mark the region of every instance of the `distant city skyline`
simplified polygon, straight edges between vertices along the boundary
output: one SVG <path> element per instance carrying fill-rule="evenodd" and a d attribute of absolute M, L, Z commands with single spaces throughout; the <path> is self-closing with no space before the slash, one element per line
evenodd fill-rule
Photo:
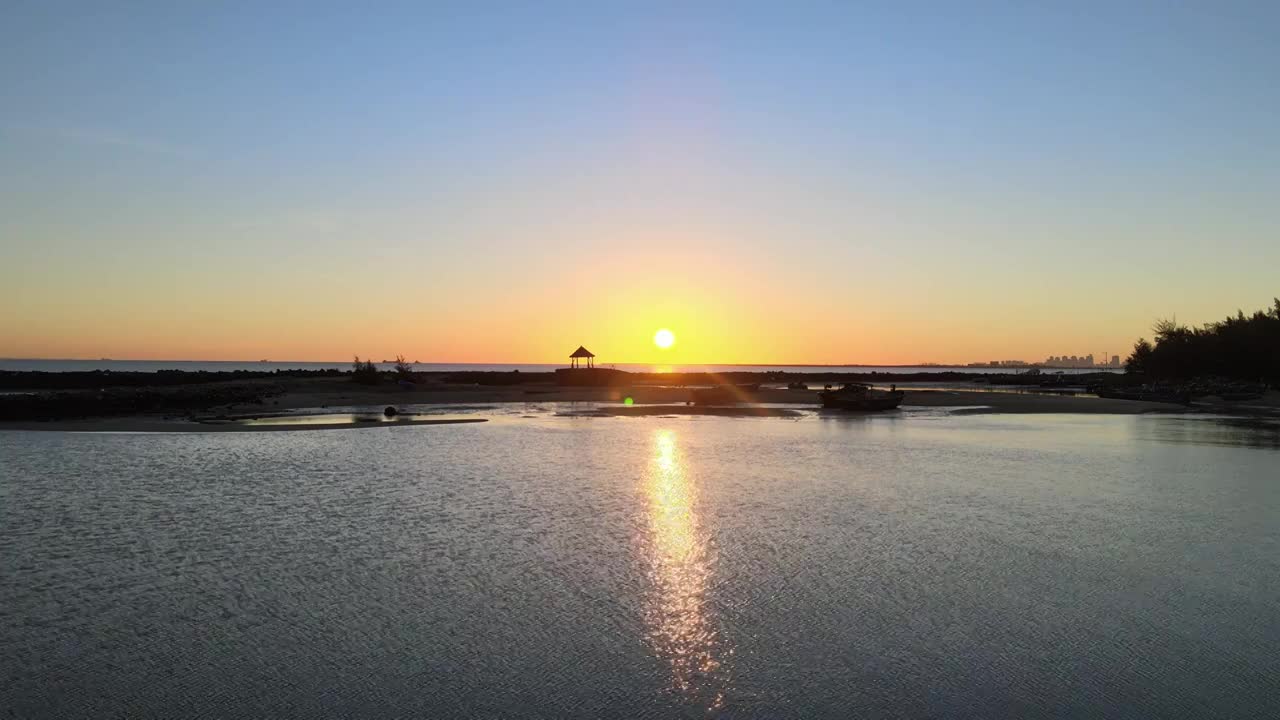
<path fill-rule="evenodd" d="M 1122 367 L 1123 360 L 1121 356 L 1112 354 L 1108 359 L 1106 352 L 1101 355 L 1102 362 L 1096 362 L 1093 353 L 1082 356 L 1050 356 L 1042 363 L 1047 366 L 1064 367 Z"/>

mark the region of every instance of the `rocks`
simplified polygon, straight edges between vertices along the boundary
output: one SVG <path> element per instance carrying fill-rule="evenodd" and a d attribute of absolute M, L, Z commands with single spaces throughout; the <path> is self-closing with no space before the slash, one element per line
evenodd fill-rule
<path fill-rule="evenodd" d="M 0 390 L 84 390 L 108 387 L 117 388 L 129 387 L 150 388 L 200 385 L 216 383 L 242 383 L 253 380 L 271 380 L 285 377 L 302 379 L 346 376 L 349 372 L 334 369 L 330 370 L 224 371 L 198 371 L 162 370 L 154 372 L 101 370 L 57 372 L 0 370 Z"/>
<path fill-rule="evenodd" d="M 152 413 L 183 414 L 218 406 L 242 403 L 262 404 L 265 398 L 280 394 L 283 390 L 278 384 L 240 384 L 219 383 L 168 387 L 107 388 L 99 390 L 65 391 L 18 395 L 0 395 L 0 421 L 54 420 L 86 417 L 130 415 Z"/>

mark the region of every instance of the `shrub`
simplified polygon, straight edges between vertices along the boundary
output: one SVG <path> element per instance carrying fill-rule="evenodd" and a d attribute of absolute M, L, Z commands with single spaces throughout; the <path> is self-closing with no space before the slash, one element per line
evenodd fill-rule
<path fill-rule="evenodd" d="M 413 374 L 414 376 L 412 365 L 407 362 L 403 355 L 396 355 L 395 371 L 397 376 L 397 380 L 413 382 Z"/>
<path fill-rule="evenodd" d="M 354 358 L 352 374 L 352 381 L 360 384 L 375 385 L 381 381 L 381 374 L 372 360 L 361 361 L 357 354 Z"/>

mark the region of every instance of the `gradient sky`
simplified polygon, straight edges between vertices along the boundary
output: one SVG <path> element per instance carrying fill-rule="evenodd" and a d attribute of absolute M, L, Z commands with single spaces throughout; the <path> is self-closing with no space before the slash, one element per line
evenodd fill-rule
<path fill-rule="evenodd" d="M 1126 351 L 1161 316 L 1195 324 L 1270 305 L 1280 282 L 1280 3 L 583 3 L 61 3 L 8 1 L 0 14 L 0 357 L 337 360 L 358 354 L 448 362 L 558 362 L 582 342 L 608 362 L 877 363 L 951 362 Z M 650 341 L 659 326 L 676 332 L 677 346 L 661 352 Z"/>

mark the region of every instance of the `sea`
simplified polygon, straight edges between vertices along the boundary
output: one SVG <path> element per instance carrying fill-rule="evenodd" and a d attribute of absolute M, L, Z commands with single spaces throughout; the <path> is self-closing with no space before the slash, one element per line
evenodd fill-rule
<path fill-rule="evenodd" d="M 268 372 L 279 370 L 351 370 L 351 362 L 271 361 L 123 360 L 0 359 L 0 371 L 79 372 L 101 370 L 117 372 L 157 372 L 163 370 L 219 372 L 243 371 Z M 956 372 L 976 374 L 1023 372 L 1029 368 L 1007 367 L 1003 368 L 929 365 L 915 366 L 832 365 L 755 365 L 641 364 L 624 363 L 620 364 L 602 364 L 598 367 L 637 372 L 751 372 L 830 373 L 834 372 L 865 373 L 875 372 L 897 374 L 931 372 Z M 550 372 L 567 366 L 563 364 L 479 364 L 457 363 L 411 363 L 416 371 L 431 372 L 487 371 L 492 372 Z M 1069 368 L 1044 371 L 1071 374 L 1094 372 L 1122 372 L 1121 368 Z M 374 363 L 382 370 L 394 370 L 395 362 Z"/>
<path fill-rule="evenodd" d="M 1280 429 L 1263 421 L 1193 415 L 974 415 L 921 407 L 886 416 L 769 418 L 580 416 L 580 403 L 452 407 L 488 423 L 256 433 L 149 434 L 0 431 L 0 709 L 11 717 L 849 718 L 854 717 L 1255 718 L 1280 717 Z"/>

